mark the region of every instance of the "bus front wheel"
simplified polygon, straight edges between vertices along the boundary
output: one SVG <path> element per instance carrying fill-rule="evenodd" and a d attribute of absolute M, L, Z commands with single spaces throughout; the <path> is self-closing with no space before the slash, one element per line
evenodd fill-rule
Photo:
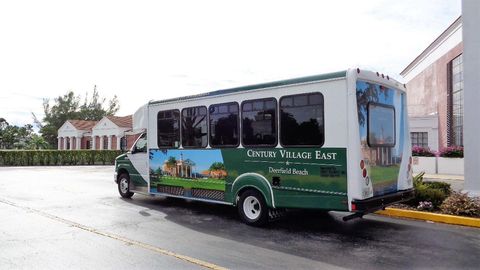
<path fill-rule="evenodd" d="M 123 198 L 131 198 L 134 194 L 132 191 L 131 193 L 129 189 L 130 185 L 130 179 L 128 174 L 124 173 L 123 173 L 119 176 L 118 185 L 118 190 L 120 194 Z"/>
<path fill-rule="evenodd" d="M 268 221 L 268 207 L 262 194 L 256 190 L 250 189 L 241 194 L 237 205 L 239 214 L 241 218 L 246 224 L 254 226 L 260 226 L 265 225 Z"/>

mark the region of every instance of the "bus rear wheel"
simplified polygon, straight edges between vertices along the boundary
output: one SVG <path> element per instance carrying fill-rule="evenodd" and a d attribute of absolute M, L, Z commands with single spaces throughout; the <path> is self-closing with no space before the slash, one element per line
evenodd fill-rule
<path fill-rule="evenodd" d="M 243 222 L 249 225 L 256 226 L 261 226 L 265 225 L 268 221 L 268 207 L 262 194 L 256 190 L 250 189 L 241 194 L 237 206 L 239 214 Z"/>
<path fill-rule="evenodd" d="M 123 198 L 131 198 L 134 194 L 132 191 L 131 193 L 129 189 L 130 185 L 130 179 L 128 174 L 124 173 L 123 173 L 119 176 L 118 183 L 118 190 L 120 194 Z"/>

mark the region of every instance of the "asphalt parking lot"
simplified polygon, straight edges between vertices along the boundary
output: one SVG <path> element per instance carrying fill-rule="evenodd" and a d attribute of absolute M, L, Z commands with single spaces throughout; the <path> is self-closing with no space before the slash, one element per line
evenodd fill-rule
<path fill-rule="evenodd" d="M 113 179 L 113 166 L 98 167 L 36 167 L 0 168 L 0 269 L 223 269 L 399 269 L 425 268 L 432 269 L 476 269 L 480 263 L 480 229 L 389 218 L 373 215 L 344 223 L 339 212 L 327 214 L 316 211 L 294 211 L 265 228 L 253 228 L 241 223 L 233 207 L 180 200 L 135 195 L 131 200 L 119 198 Z"/>

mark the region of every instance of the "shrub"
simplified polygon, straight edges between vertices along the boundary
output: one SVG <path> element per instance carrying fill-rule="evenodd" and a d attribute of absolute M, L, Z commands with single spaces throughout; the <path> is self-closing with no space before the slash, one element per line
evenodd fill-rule
<path fill-rule="evenodd" d="M 461 158 L 465 157 L 464 156 L 464 148 L 460 146 L 454 146 L 450 147 L 444 148 L 439 152 L 439 156 L 442 157 Z"/>
<path fill-rule="evenodd" d="M 480 217 L 480 199 L 476 198 L 471 198 L 466 194 L 461 193 L 457 192 L 453 192 L 443 203 L 440 207 L 441 211 L 446 214 L 466 216 L 475 217 Z"/>
<path fill-rule="evenodd" d="M 452 191 L 451 189 L 451 185 L 449 183 L 441 182 L 424 182 L 425 185 L 429 186 L 429 188 L 442 190 L 445 194 L 450 195 Z"/>
<path fill-rule="evenodd" d="M 430 157 L 434 157 L 435 155 L 436 154 L 427 147 L 415 146 L 413 146 L 412 151 L 412 156 L 417 156 Z"/>
<path fill-rule="evenodd" d="M 418 175 L 414 177 L 414 181 L 415 197 L 405 203 L 419 209 L 427 210 L 431 210 L 438 209 L 445 199 L 450 195 L 451 191 L 450 184 L 442 182 L 424 182 L 423 177 L 424 173 L 423 172 Z M 431 205 L 427 203 L 431 203 Z"/>
<path fill-rule="evenodd" d="M 417 175 L 413 177 L 413 184 L 415 188 L 418 184 L 424 183 L 423 182 L 423 177 L 425 173 L 426 172 L 422 172 Z"/>
<path fill-rule="evenodd" d="M 73 151 L 65 150 L 5 150 L 0 152 L 0 166 L 38 166 L 61 165 L 99 165 L 114 164 L 115 158 L 123 152 L 116 150 L 71 150 Z"/>

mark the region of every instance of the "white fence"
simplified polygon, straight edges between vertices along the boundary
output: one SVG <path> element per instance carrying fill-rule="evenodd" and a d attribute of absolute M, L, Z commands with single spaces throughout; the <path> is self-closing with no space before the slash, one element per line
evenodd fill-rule
<path fill-rule="evenodd" d="M 464 158 L 455 158 L 433 157 L 413 157 L 413 172 L 416 173 L 424 172 L 428 174 L 441 174 L 460 175 L 464 175 Z"/>

